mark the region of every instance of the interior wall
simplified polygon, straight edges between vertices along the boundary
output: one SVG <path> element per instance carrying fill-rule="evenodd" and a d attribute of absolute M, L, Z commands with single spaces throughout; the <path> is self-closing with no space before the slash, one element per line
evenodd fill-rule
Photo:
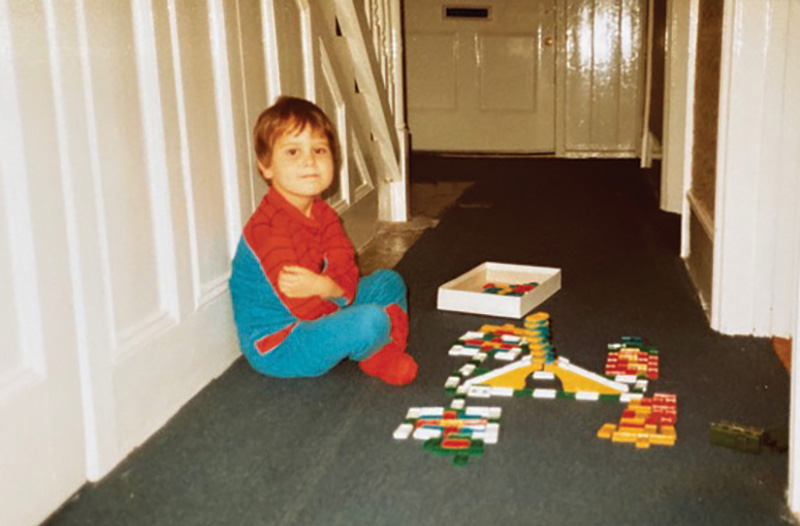
<path fill-rule="evenodd" d="M 720 67 L 724 0 L 699 0 L 694 79 L 694 97 L 692 123 L 691 184 L 688 190 L 689 208 L 685 211 L 691 216 L 688 220 L 689 226 L 684 235 L 691 236 L 691 242 L 685 245 L 688 251 L 685 255 L 688 270 L 698 291 L 703 306 L 710 318 L 713 290 L 713 268 L 715 233 L 715 203 L 717 168 L 717 142 L 719 111 Z"/>
<path fill-rule="evenodd" d="M 694 144 L 692 152 L 692 175 L 690 192 L 697 207 L 712 220 L 713 224 L 715 200 L 716 163 L 720 74 L 720 61 L 724 0 L 700 0 L 699 11 L 694 99 Z"/>

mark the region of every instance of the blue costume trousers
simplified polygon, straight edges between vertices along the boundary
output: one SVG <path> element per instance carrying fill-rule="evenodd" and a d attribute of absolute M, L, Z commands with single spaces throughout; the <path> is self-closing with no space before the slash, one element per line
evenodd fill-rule
<path fill-rule="evenodd" d="M 286 339 L 272 351 L 263 356 L 252 350 L 244 354 L 254 369 L 269 376 L 289 378 L 318 376 L 327 372 L 345 358 L 360 361 L 368 358 L 390 341 L 391 322 L 384 308 L 394 303 L 407 312 L 406 286 L 401 276 L 393 270 L 380 270 L 359 280 L 355 298 L 351 305 L 343 307 L 338 311 L 315 320 L 298 322 Z"/>

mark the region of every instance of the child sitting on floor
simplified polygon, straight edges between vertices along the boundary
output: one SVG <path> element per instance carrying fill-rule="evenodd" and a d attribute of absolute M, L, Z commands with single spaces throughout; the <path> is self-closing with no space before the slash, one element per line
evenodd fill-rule
<path fill-rule="evenodd" d="M 242 352 L 255 370 L 273 377 L 310 377 L 324 374 L 345 358 L 357 361 L 365 373 L 392 385 L 404 385 L 414 381 L 418 365 L 405 350 L 408 331 L 406 288 L 401 276 L 392 270 L 381 270 L 360 279 L 352 244 L 342 228 L 338 214 L 319 197 L 331 184 L 339 162 L 338 147 L 332 124 L 319 107 L 306 100 L 284 96 L 261 114 L 254 128 L 254 142 L 259 172 L 271 187 L 246 225 L 233 261 L 230 283 L 234 314 Z"/>

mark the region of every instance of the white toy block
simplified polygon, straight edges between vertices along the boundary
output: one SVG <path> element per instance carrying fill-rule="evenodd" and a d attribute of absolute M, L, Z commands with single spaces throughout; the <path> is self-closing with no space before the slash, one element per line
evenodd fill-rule
<path fill-rule="evenodd" d="M 488 354 L 483 352 L 478 352 L 480 353 L 476 353 L 473 357 L 473 361 L 474 360 L 480 363 L 486 360 L 488 356 Z"/>
<path fill-rule="evenodd" d="M 477 419 L 473 418 L 465 419 L 461 429 L 466 432 L 472 432 L 485 431 L 487 426 L 487 420 L 482 418 Z"/>
<path fill-rule="evenodd" d="M 615 376 L 614 379 L 617 382 L 629 384 L 634 384 L 637 380 L 637 376 L 635 375 L 629 375 L 621 374 Z"/>
<path fill-rule="evenodd" d="M 499 434 L 499 431 L 500 427 L 499 423 L 490 423 L 486 425 L 486 430 L 488 433 Z"/>
<path fill-rule="evenodd" d="M 513 343 L 520 342 L 521 338 L 517 336 L 513 335 L 502 335 L 501 337 L 502 341 L 506 342 L 507 343 Z"/>
<path fill-rule="evenodd" d="M 555 377 L 554 373 L 547 371 L 535 371 L 532 376 L 534 380 L 553 380 L 556 378 Z"/>
<path fill-rule="evenodd" d="M 407 411 L 406 419 L 418 419 L 421 415 L 420 408 L 412 407 L 413 408 L 409 408 L 408 413 Z"/>
<path fill-rule="evenodd" d="M 476 367 L 474 364 L 466 364 L 460 368 L 459 371 L 461 375 L 466 377 L 467 376 L 471 375 L 474 371 Z"/>
<path fill-rule="evenodd" d="M 442 433 L 441 430 L 437 429 L 422 427 L 418 427 L 413 433 L 413 438 L 419 440 L 427 440 L 432 438 L 436 438 L 440 437 Z"/>
<path fill-rule="evenodd" d="M 512 397 L 514 393 L 513 387 L 491 387 L 491 395 L 493 396 Z"/>
<path fill-rule="evenodd" d="M 394 439 L 403 440 L 407 439 L 410 436 L 414 429 L 413 425 L 409 423 L 403 423 L 396 429 L 393 435 Z"/>
<path fill-rule="evenodd" d="M 474 385 L 469 387 L 468 396 L 471 397 L 486 398 L 490 398 L 492 394 L 492 388 L 488 386 L 482 386 Z"/>
<path fill-rule="evenodd" d="M 509 351 L 502 351 L 494 354 L 494 358 L 497 360 L 506 361 L 512 361 L 519 355 L 515 355 L 513 352 Z"/>
<path fill-rule="evenodd" d="M 456 390 L 456 394 L 465 396 L 468 394 L 469 386 L 467 385 L 460 385 Z"/>
<path fill-rule="evenodd" d="M 642 399 L 644 394 L 640 393 L 622 393 L 620 396 L 620 402 L 624 403 L 628 403 L 632 400 L 637 399 Z"/>
<path fill-rule="evenodd" d="M 485 444 L 497 444 L 499 435 L 486 432 L 477 432 L 472 435 L 472 439 L 478 439 L 483 440 Z"/>
<path fill-rule="evenodd" d="M 460 378 L 456 376 L 451 376 L 449 377 L 448 377 L 445 383 L 445 388 L 448 389 L 456 389 L 460 383 Z"/>
<path fill-rule="evenodd" d="M 500 419 L 502 412 L 502 407 L 471 406 L 465 409 L 465 415 L 472 416 L 479 416 L 484 418 L 495 419 Z"/>
<path fill-rule="evenodd" d="M 470 340 L 481 339 L 481 340 L 484 338 L 485 334 L 484 332 L 476 331 L 469 331 L 462 336 L 461 336 L 460 340 Z"/>
<path fill-rule="evenodd" d="M 473 416 L 488 417 L 489 411 L 490 408 L 482 406 L 470 406 L 465 409 L 465 415 L 469 416 Z"/>
<path fill-rule="evenodd" d="M 478 348 L 470 348 L 459 345 L 455 345 L 447 352 L 451 356 L 474 356 L 478 352 Z"/>
<path fill-rule="evenodd" d="M 420 416 L 429 416 L 442 417 L 444 414 L 444 407 L 421 407 L 420 410 Z"/>
<path fill-rule="evenodd" d="M 546 389 L 538 388 L 533 390 L 533 397 L 540 399 L 555 399 L 557 395 L 556 389 Z"/>
<path fill-rule="evenodd" d="M 465 405 L 465 400 L 462 398 L 458 398 L 453 400 L 450 406 L 451 409 L 464 409 Z"/>
<path fill-rule="evenodd" d="M 588 401 L 599 401 L 599 393 L 597 392 L 578 391 L 575 395 L 575 400 Z"/>
<path fill-rule="evenodd" d="M 643 380 L 637 380 L 634 387 L 643 391 L 646 391 L 648 387 L 648 380 L 647 380 L 641 379 Z"/>

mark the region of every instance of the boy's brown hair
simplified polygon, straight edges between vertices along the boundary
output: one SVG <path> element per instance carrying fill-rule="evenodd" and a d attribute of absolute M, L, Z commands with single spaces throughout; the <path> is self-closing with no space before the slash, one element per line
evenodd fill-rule
<path fill-rule="evenodd" d="M 274 143 L 282 136 L 287 133 L 298 133 L 303 131 L 306 126 L 310 126 L 312 131 L 323 133 L 327 139 L 332 153 L 335 170 L 339 168 L 339 148 L 334 128 L 330 120 L 316 104 L 304 99 L 288 96 L 280 96 L 276 102 L 261 113 L 256 122 L 253 133 L 255 154 L 260 164 L 266 168 L 270 167 Z"/>

